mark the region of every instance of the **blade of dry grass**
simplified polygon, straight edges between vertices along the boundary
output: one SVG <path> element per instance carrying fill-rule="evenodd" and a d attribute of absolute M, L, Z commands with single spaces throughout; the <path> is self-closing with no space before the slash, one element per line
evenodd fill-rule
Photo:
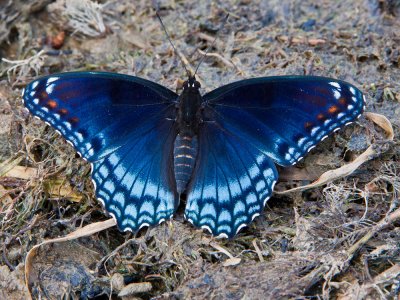
<path fill-rule="evenodd" d="M 228 256 L 229 257 L 228 259 L 224 261 L 223 265 L 224 267 L 233 266 L 239 264 L 241 261 L 241 259 L 233 256 L 230 252 L 221 246 L 214 242 L 211 242 L 210 245 L 211 246 L 216 249 L 220 252 Z"/>
<path fill-rule="evenodd" d="M 11 171 L 19 165 L 24 158 L 22 157 L 24 156 L 16 156 L 18 157 L 13 157 L 5 161 L 0 164 L 0 177 L 7 176 L 7 173 Z"/>

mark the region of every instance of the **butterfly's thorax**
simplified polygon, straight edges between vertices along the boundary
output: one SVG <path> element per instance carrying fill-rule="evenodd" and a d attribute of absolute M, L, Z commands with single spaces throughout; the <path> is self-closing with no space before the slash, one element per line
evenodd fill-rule
<path fill-rule="evenodd" d="M 199 86 L 190 86 L 190 82 L 184 86 L 183 91 L 178 100 L 178 104 L 177 121 L 179 133 L 188 136 L 192 136 L 197 134 L 200 121 L 201 118 L 200 113 L 202 98 L 199 91 Z"/>
<path fill-rule="evenodd" d="M 198 150 L 197 136 L 200 122 L 201 122 L 201 110 L 202 98 L 199 91 L 200 85 L 193 77 L 184 83 L 183 91 L 179 98 L 177 106 L 177 120 L 178 134 L 175 140 L 174 147 L 174 171 L 177 190 L 179 194 L 182 194 L 185 190 L 193 172 Z"/>

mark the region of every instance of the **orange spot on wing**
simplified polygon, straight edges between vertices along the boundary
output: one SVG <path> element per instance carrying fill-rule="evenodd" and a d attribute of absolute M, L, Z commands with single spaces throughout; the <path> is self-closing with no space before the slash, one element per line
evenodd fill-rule
<path fill-rule="evenodd" d="M 328 97 L 331 95 L 331 91 L 329 89 L 317 87 L 315 88 L 316 92 L 317 92 L 322 95 L 324 95 Z"/>
<path fill-rule="evenodd" d="M 322 121 L 326 119 L 324 115 L 321 113 L 317 115 L 317 119 L 320 121 Z"/>
<path fill-rule="evenodd" d="M 57 102 L 53 100 L 49 100 L 47 103 L 47 107 L 49 107 L 51 109 L 55 109 L 57 106 Z"/>
<path fill-rule="evenodd" d="M 75 125 L 79 122 L 79 118 L 78 117 L 74 117 L 70 119 L 69 118 L 69 122 L 73 125 Z"/>
<path fill-rule="evenodd" d="M 66 102 L 70 100 L 81 96 L 82 91 L 74 88 L 74 83 L 72 82 L 57 82 L 57 83 L 54 88 L 54 91 L 58 93 L 57 94 L 60 99 L 60 101 L 62 101 Z"/>
<path fill-rule="evenodd" d="M 339 103 L 342 105 L 346 105 L 348 101 L 344 98 L 343 97 L 339 99 Z"/>
<path fill-rule="evenodd" d="M 64 115 L 68 114 L 68 110 L 63 108 L 63 109 L 58 110 L 58 112 L 60 115 Z"/>
<path fill-rule="evenodd" d="M 314 127 L 313 123 L 309 122 L 306 122 L 304 125 L 304 126 L 306 130 L 310 130 Z"/>
<path fill-rule="evenodd" d="M 333 106 L 329 107 L 328 111 L 330 114 L 334 114 L 338 112 L 339 110 L 339 108 L 335 105 L 331 105 Z"/>
<path fill-rule="evenodd" d="M 46 100 L 48 98 L 48 94 L 44 89 L 40 94 L 41 97 L 39 98 L 42 100 Z"/>

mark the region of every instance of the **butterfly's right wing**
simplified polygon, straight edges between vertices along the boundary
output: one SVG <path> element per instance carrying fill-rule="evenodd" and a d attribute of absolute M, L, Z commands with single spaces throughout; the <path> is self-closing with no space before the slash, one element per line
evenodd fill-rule
<path fill-rule="evenodd" d="M 107 211 L 115 216 L 120 229 L 135 231 L 145 225 L 154 225 L 172 216 L 177 204 L 172 171 L 172 153 L 176 130 L 174 126 L 176 94 L 158 84 L 136 77 L 110 73 L 88 72 L 66 73 L 39 78 L 28 85 L 23 96 L 25 105 L 31 113 L 49 124 L 61 133 L 85 159 L 92 163 L 92 177 L 95 184 L 97 197 L 102 201 Z"/>
<path fill-rule="evenodd" d="M 142 227 L 156 225 L 172 217 L 179 203 L 178 196 L 175 192 L 175 184 L 173 180 L 172 155 L 173 145 L 176 135 L 176 129 L 173 120 L 167 120 L 166 116 L 171 116 L 175 110 L 174 105 L 149 117 L 140 125 L 140 129 L 127 136 L 127 143 L 93 163 L 92 177 L 96 186 L 97 197 L 104 205 L 107 211 L 111 212 L 115 217 L 121 230 L 136 231 Z"/>

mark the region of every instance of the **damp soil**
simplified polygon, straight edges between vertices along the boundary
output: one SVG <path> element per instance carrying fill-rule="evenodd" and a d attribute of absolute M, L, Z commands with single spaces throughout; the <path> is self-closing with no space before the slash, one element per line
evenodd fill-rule
<path fill-rule="evenodd" d="M 398 216 L 387 226 L 376 227 L 380 221 L 398 212 L 400 188 L 399 136 L 400 116 L 400 2 L 392 0 L 301 0 L 159 1 L 102 1 L 97 4 L 88 0 L 0 1 L 0 184 L 0 299 L 30 299 L 24 280 L 24 263 L 28 250 L 47 239 L 66 235 L 83 226 L 109 218 L 95 199 L 88 164 L 77 156 L 73 148 L 52 129 L 23 110 L 21 93 L 24 86 L 39 75 L 76 70 L 108 71 L 140 76 L 178 91 L 186 75 L 160 26 L 152 5 L 159 5 L 159 11 L 175 45 L 190 68 L 194 69 L 228 13 L 229 18 L 198 72 L 203 93 L 233 81 L 250 77 L 281 75 L 321 75 L 345 80 L 360 88 L 366 96 L 366 111 L 382 114 L 392 123 L 395 135 L 391 143 L 386 142 L 383 133 L 365 118 L 336 133 L 321 143 L 297 166 L 280 169 L 279 191 L 310 183 L 325 171 L 337 168 L 353 160 L 372 143 L 384 144 L 383 150 L 351 175 L 314 189 L 282 195 L 274 194 L 261 216 L 232 240 L 218 240 L 185 222 L 180 211 L 174 219 L 154 228 L 144 229 L 136 234 L 119 232 L 115 227 L 71 242 L 44 246 L 37 253 L 32 266 L 34 282 L 31 292 L 35 299 L 180 299 L 398 299 L 400 291 L 400 222 Z"/>

